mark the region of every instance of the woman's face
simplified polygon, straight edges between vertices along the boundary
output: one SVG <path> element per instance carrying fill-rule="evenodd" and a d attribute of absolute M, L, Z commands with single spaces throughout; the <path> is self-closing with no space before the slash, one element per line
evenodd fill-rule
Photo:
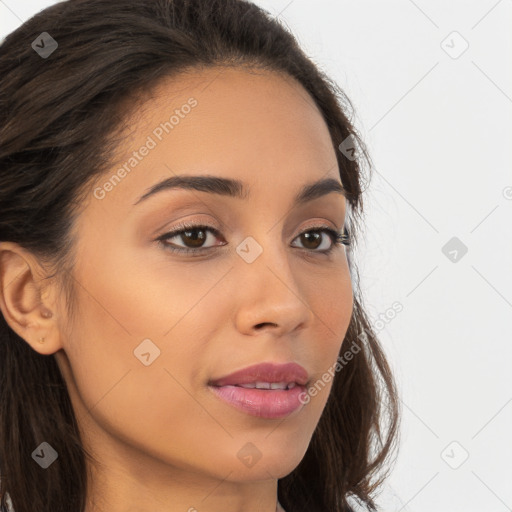
<path fill-rule="evenodd" d="M 336 190 L 293 202 L 304 186 L 329 178 L 341 184 L 335 152 L 325 123 L 307 92 L 291 80 L 272 73 L 217 68 L 161 82 L 154 95 L 131 120 L 131 135 L 124 141 L 118 162 L 97 183 L 76 223 L 77 259 L 73 274 L 77 296 L 76 317 L 67 324 L 56 359 L 66 378 L 74 406 L 88 445 L 101 462 L 144 480 L 142 468 L 159 467 L 163 474 L 202 475 L 221 480 L 242 481 L 284 477 L 301 462 L 324 407 L 333 381 L 329 382 L 306 404 L 277 417 L 258 416 L 254 409 L 244 411 L 220 399 L 208 382 L 257 363 L 297 363 L 306 369 L 310 387 L 335 363 L 350 320 L 353 306 L 351 282 L 344 245 L 335 245 L 325 230 L 315 239 L 313 229 L 343 230 L 347 200 Z M 213 192 L 191 188 L 164 188 L 141 199 L 156 183 L 169 178 L 207 175 L 242 182 L 245 198 L 228 194 L 229 186 Z M 196 230 L 158 242 L 160 236 L 178 229 L 181 223 L 208 226 L 211 230 Z"/>

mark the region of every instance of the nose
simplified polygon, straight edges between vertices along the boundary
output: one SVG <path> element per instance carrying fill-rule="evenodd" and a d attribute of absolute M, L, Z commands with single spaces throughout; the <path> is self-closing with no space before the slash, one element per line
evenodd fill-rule
<path fill-rule="evenodd" d="M 241 258 L 236 263 L 235 277 L 239 285 L 233 298 L 236 304 L 235 317 L 236 326 L 239 332 L 249 335 L 253 335 L 267 330 L 277 337 L 292 333 L 307 326 L 312 322 L 314 314 L 307 302 L 307 296 L 305 288 L 305 282 L 293 269 L 290 265 L 289 256 L 285 247 L 278 246 L 274 243 L 272 247 L 268 244 L 257 258 L 250 263 Z"/>

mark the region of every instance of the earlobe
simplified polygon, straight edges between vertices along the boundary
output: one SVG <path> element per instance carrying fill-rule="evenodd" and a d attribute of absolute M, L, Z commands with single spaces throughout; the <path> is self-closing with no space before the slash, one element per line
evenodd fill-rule
<path fill-rule="evenodd" d="M 17 244 L 10 242 L 1 242 L 0 247 L 0 309 L 8 326 L 28 343 L 33 349 L 42 354 L 51 354 L 60 349 L 58 331 L 53 313 L 49 307 L 43 303 L 39 276 L 41 272 L 41 267 L 33 256 Z"/>

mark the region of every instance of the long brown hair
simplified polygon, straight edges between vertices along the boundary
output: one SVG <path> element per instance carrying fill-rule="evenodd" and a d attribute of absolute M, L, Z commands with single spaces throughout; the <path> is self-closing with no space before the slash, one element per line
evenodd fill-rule
<path fill-rule="evenodd" d="M 297 80 L 309 94 L 327 123 L 351 213 L 348 220 L 353 245 L 362 229 L 365 170 L 371 171 L 370 158 L 351 120 L 355 109 L 343 91 L 305 55 L 290 32 L 266 11 L 243 0 L 67 0 L 43 10 L 6 37 L 0 49 L 0 241 L 16 242 L 43 260 L 59 279 L 71 309 L 74 285 L 68 274 L 73 269 L 73 240 L 69 233 L 95 178 L 108 169 L 126 113 L 124 100 L 136 100 L 160 80 L 192 68 L 245 65 L 283 73 Z M 399 433 L 399 402 L 393 375 L 362 303 L 358 273 L 349 247 L 348 254 L 354 294 L 354 309 L 342 349 L 356 343 L 360 351 L 334 375 L 332 390 L 304 458 L 290 474 L 278 481 L 278 499 L 287 512 L 345 512 L 350 510 L 348 498 L 353 497 L 368 510 L 377 510 L 374 494 L 389 473 L 389 460 Z M 6 492 L 10 497 L 16 512 L 84 512 L 87 488 L 86 459 L 90 456 L 83 447 L 67 388 L 54 357 L 39 354 L 14 332 L 0 314 L 0 506 L 6 511 Z M 58 460 L 42 473 L 30 454 L 43 440 L 58 448 Z M 59 45 L 44 57 L 32 44 L 46 31 Z M 347 140 L 357 147 L 356 153 L 342 150 Z"/>

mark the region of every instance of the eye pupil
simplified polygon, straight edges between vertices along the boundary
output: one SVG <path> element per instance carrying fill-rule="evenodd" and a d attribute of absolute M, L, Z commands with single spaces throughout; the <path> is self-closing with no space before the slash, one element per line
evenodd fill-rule
<path fill-rule="evenodd" d="M 303 241 L 306 240 L 305 247 L 310 248 L 308 244 L 313 238 L 315 243 L 316 242 L 321 241 L 322 234 L 318 232 L 312 231 L 301 234 Z M 316 249 L 319 245 L 314 243 L 312 249 Z"/>
<path fill-rule="evenodd" d="M 205 229 L 194 228 L 196 229 L 184 231 L 181 235 L 182 239 L 186 244 L 185 237 L 189 237 L 192 241 L 192 247 L 201 247 L 202 243 L 206 240 Z M 201 235 L 193 235 L 199 233 Z"/>

